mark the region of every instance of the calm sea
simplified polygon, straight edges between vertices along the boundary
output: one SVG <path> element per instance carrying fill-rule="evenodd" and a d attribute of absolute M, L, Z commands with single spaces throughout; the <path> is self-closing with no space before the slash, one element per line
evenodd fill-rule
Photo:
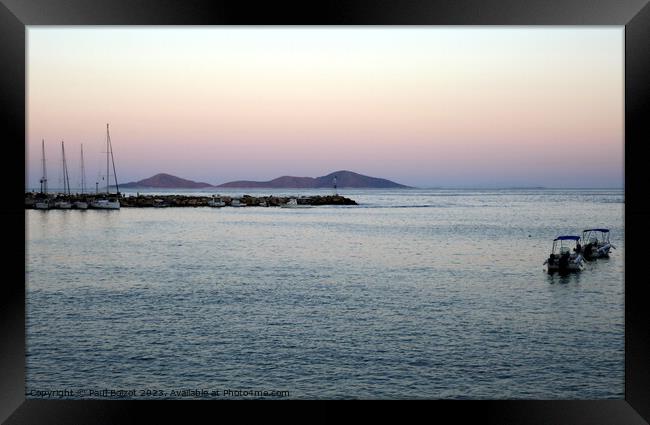
<path fill-rule="evenodd" d="M 262 391 L 296 398 L 360 398 L 593 399 L 624 398 L 624 192 L 620 190 L 539 190 L 341 190 L 342 194 L 358 201 L 360 206 L 299 209 L 263 208 L 200 208 L 122 209 L 118 211 L 26 211 L 27 398 L 43 398 L 41 391 L 68 390 L 84 398 L 111 397 L 104 390 L 124 391 L 127 398 L 263 397 Z M 609 227 L 615 248 L 610 258 L 589 263 L 582 273 L 563 277 L 544 273 L 542 265 L 557 234 L 576 234 L 587 227 Z M 225 194 L 308 194 L 316 191 L 221 191 Z M 209 392 L 198 396 L 188 390 Z"/>

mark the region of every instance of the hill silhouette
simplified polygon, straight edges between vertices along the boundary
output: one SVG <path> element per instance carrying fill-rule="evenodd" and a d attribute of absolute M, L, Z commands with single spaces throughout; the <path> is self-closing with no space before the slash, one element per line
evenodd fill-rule
<path fill-rule="evenodd" d="M 147 187 L 150 188 L 192 188 L 190 189 L 212 187 L 212 184 L 201 182 L 196 182 L 184 179 L 165 173 L 160 173 L 151 177 L 136 182 L 132 182 L 121 184 L 120 187 L 129 188 Z"/>
<path fill-rule="evenodd" d="M 345 170 L 341 170 L 319 177 L 304 177 L 284 176 L 268 181 L 249 181 L 245 180 L 228 182 L 217 186 L 224 188 L 333 188 L 334 176 L 336 179 L 337 187 L 342 188 L 409 188 L 409 187 L 386 179 L 367 176 L 350 171 Z"/>
<path fill-rule="evenodd" d="M 203 182 L 197 182 L 164 173 L 160 173 L 148 178 L 137 181 L 120 184 L 121 188 L 162 188 L 195 189 L 215 187 L 222 188 L 283 188 L 300 189 L 333 188 L 335 176 L 338 188 L 409 188 L 409 187 L 386 179 L 368 176 L 345 170 L 341 170 L 319 177 L 306 177 L 284 176 L 268 181 L 253 181 L 243 180 L 224 183 L 216 186 Z"/>

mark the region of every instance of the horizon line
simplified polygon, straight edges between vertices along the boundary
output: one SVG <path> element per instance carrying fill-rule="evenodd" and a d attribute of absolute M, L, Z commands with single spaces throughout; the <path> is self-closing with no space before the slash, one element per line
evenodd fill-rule
<path fill-rule="evenodd" d="M 422 187 L 410 186 L 399 188 L 348 187 L 343 186 L 339 186 L 338 189 L 353 189 L 376 190 L 447 190 L 451 189 L 474 190 L 572 190 L 625 190 L 625 187 L 563 187 L 541 186 L 440 186 Z M 239 190 L 243 189 L 260 190 L 281 190 L 285 189 L 300 190 L 331 190 L 332 188 L 323 187 L 313 188 L 295 188 L 287 187 L 269 188 L 247 187 L 220 187 L 217 185 L 213 185 L 200 188 L 188 188 L 160 187 L 144 186 L 132 188 L 124 188 L 130 190 L 142 189 L 171 190 L 192 190 L 199 191 L 205 189 L 215 188 L 229 190 Z M 25 187 L 26 191 L 38 191 L 39 187 Z M 88 188 L 84 188 L 85 192 L 91 194 L 96 193 Z M 49 188 L 48 193 L 59 189 L 64 190 L 62 188 Z M 115 185 L 109 185 L 110 188 L 115 188 Z M 80 187 L 70 189 L 80 189 Z M 99 191 L 100 194 L 105 192 Z"/>

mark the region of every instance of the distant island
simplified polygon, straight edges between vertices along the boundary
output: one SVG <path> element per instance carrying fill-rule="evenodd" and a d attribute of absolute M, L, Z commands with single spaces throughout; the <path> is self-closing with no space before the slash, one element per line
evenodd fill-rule
<path fill-rule="evenodd" d="M 328 188 L 332 188 L 335 176 L 337 187 L 343 188 L 409 188 L 409 187 L 386 179 L 367 176 L 349 171 L 343 170 L 334 172 L 322 177 L 304 177 L 284 176 L 268 181 L 235 181 L 222 184 L 215 187 L 228 188 Z"/>
<path fill-rule="evenodd" d="M 268 181 L 234 181 L 215 186 L 208 183 L 191 181 L 168 174 L 162 173 L 140 181 L 121 184 L 120 187 L 127 188 L 147 188 L 196 189 L 213 187 L 218 188 L 258 188 L 281 189 L 301 189 L 332 188 L 336 176 L 336 183 L 338 188 L 375 188 L 379 189 L 394 188 L 410 188 L 410 187 L 386 179 L 367 176 L 350 171 L 342 170 L 320 177 L 304 177 L 284 176 Z"/>
<path fill-rule="evenodd" d="M 202 182 L 196 182 L 184 179 L 169 174 L 161 173 L 139 181 L 120 184 L 120 187 L 129 188 L 175 188 L 196 189 L 213 187 L 211 184 Z"/>

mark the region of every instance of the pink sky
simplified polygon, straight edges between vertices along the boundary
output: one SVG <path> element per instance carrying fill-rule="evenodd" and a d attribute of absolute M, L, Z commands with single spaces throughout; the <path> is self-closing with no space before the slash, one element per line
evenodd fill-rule
<path fill-rule="evenodd" d="M 41 172 L 41 139 L 45 138 L 49 181 L 54 188 L 61 173 L 60 140 L 65 140 L 72 185 L 79 180 L 79 144 L 84 144 L 87 181 L 95 181 L 105 168 L 105 123 L 110 123 L 119 181 L 141 180 L 161 171 L 214 184 L 237 179 L 267 180 L 281 175 L 320 176 L 335 170 L 346 169 L 419 187 L 469 186 L 623 187 L 623 27 L 430 27 L 314 28 L 74 27 L 28 27 L 28 132 L 27 143 L 28 187 L 37 187 Z"/>

